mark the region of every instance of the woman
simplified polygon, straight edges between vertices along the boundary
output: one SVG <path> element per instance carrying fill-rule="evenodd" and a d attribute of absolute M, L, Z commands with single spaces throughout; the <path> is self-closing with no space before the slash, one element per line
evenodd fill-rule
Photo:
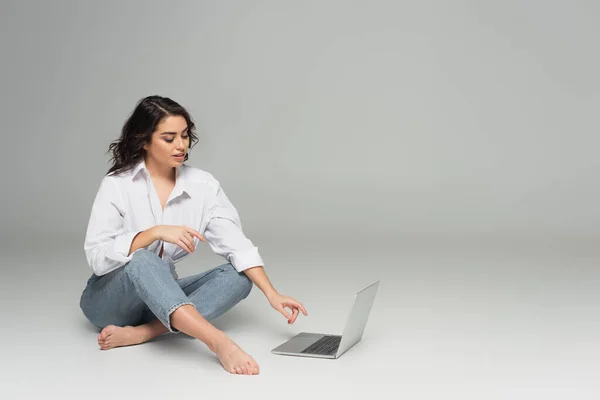
<path fill-rule="evenodd" d="M 300 311 L 307 316 L 304 306 L 294 299 L 280 294 L 273 288 L 264 270 L 262 260 L 257 248 L 243 233 L 239 216 L 218 182 L 210 173 L 184 164 L 197 138 L 193 121 L 185 109 L 170 98 L 151 96 L 141 100 L 123 127 L 120 138 L 110 145 L 113 164 L 101 182 L 92 207 L 84 245 L 87 261 L 93 272 L 81 297 L 80 306 L 87 319 L 101 330 L 97 340 L 102 349 L 139 344 L 167 332 L 183 332 L 205 343 L 216 355 L 227 372 L 239 374 L 259 374 L 258 364 L 226 335 L 208 322 L 222 314 L 247 297 L 254 284 L 263 292 L 271 306 L 287 318 L 290 325 L 294 323 Z M 179 278 L 173 265 L 194 251 L 199 242 L 207 242 L 215 253 L 225 257 L 227 263 L 200 274 Z"/>

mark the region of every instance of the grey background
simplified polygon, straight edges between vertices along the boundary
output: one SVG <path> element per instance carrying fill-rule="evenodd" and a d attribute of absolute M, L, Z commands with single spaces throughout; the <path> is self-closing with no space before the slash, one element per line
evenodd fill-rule
<path fill-rule="evenodd" d="M 58 376 L 86 369 L 123 368 L 122 351 L 137 352 L 138 373 L 151 378 L 156 369 L 143 370 L 145 363 L 170 363 L 171 352 L 147 355 L 143 346 L 96 355 L 93 334 L 77 311 L 78 295 L 88 274 L 82 247 L 90 207 L 103 174 L 108 169 L 106 150 L 139 99 L 152 93 L 169 96 L 188 108 L 197 124 L 201 142 L 193 149 L 189 163 L 215 174 L 238 209 L 248 235 L 260 248 L 275 286 L 310 304 L 315 312 L 298 322 L 298 330 L 341 330 L 351 294 L 374 279 L 382 279 L 380 298 L 370 323 L 372 337 L 361 353 L 335 364 L 274 358 L 267 352 L 288 336 L 268 336 L 263 327 L 287 331 L 273 313 L 271 325 L 240 326 L 238 334 L 256 344 L 257 360 L 271 366 L 256 384 L 289 392 L 289 372 L 326 384 L 323 368 L 338 382 L 362 376 L 343 387 L 347 395 L 369 394 L 374 386 L 419 398 L 454 393 L 461 398 L 500 398 L 537 395 L 578 398 L 597 393 L 592 371 L 598 367 L 598 241 L 600 233 L 598 134 L 600 6 L 592 1 L 325 1 L 66 2 L 4 1 L 0 7 L 2 162 L 2 320 L 18 324 L 20 345 L 12 348 L 16 360 L 50 351 L 36 337 L 36 330 L 46 328 L 59 345 L 50 359 L 72 360 L 59 366 L 47 361 Z M 266 305 L 257 292 L 224 325 L 236 330 L 236 319 Z M 221 262 L 202 248 L 201 257 L 182 263 L 184 273 Z M 23 360 L 20 378 L 38 376 L 38 387 L 59 391 L 51 375 L 37 376 Z M 179 367 L 177 374 L 214 374 L 215 379 L 230 380 L 212 363 L 199 373 L 196 366 Z M 306 383 L 286 395 L 302 395 Z M 49 312 L 39 313 L 40 304 L 50 305 Z M 123 380 L 120 386 L 139 394 Z M 175 346 L 193 346 L 174 339 Z"/>
<path fill-rule="evenodd" d="M 278 234 L 313 235 L 316 228 L 329 237 L 338 237 L 404 234 L 598 235 L 600 231 L 600 192 L 594 182 L 599 166 L 596 145 L 600 58 L 595 50 L 600 30 L 595 23 L 599 6 L 594 2 L 465 2 L 412 2 L 274 1 L 176 2 L 166 7 L 164 2 L 24 2 L 5 3 L 2 12 L 2 114 L 7 143 L 3 163 L 16 169 L 7 174 L 10 196 L 4 199 L 10 236 L 23 232 L 77 240 L 84 230 L 94 191 L 107 168 L 105 153 L 137 100 L 149 94 L 169 95 L 191 110 L 203 139 L 194 150 L 189 164 L 212 170 L 232 195 L 249 230 L 256 234 L 269 234 L 276 223 Z"/>

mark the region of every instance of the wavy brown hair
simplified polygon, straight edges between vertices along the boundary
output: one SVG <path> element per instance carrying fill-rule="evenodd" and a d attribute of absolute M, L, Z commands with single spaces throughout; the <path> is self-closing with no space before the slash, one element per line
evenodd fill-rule
<path fill-rule="evenodd" d="M 115 175 L 130 169 L 141 160 L 145 158 L 144 144 L 149 143 L 152 135 L 163 118 L 170 116 L 182 116 L 186 121 L 188 126 L 189 144 L 190 150 L 198 140 L 195 131 L 195 125 L 190 115 L 186 109 L 170 98 L 156 95 L 143 98 L 139 101 L 132 113 L 123 126 L 120 137 L 109 145 L 108 153 L 112 153 L 111 161 L 112 165 L 109 169 L 107 175 L 113 174 Z M 187 161 L 189 152 L 187 152 L 183 161 Z"/>

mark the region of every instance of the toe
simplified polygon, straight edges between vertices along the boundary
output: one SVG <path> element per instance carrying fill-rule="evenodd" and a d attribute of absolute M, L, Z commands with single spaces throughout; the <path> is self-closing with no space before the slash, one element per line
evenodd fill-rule
<path fill-rule="evenodd" d="M 248 370 L 253 374 L 258 374 L 258 365 L 255 363 L 251 361 L 249 361 L 248 364 Z"/>
<path fill-rule="evenodd" d="M 103 340 L 106 339 L 107 336 L 110 330 L 110 326 L 106 326 L 100 333 L 99 338 Z"/>
<path fill-rule="evenodd" d="M 248 361 L 246 365 L 247 370 L 249 374 L 254 374 L 254 367 L 250 361 Z"/>
<path fill-rule="evenodd" d="M 98 342 L 103 349 L 106 349 L 110 347 L 111 339 L 110 337 L 107 337 Z"/>

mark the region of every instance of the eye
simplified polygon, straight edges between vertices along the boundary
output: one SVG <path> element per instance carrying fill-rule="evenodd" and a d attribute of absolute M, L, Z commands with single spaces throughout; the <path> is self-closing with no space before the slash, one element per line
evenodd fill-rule
<path fill-rule="evenodd" d="M 168 139 L 165 138 L 164 140 L 168 143 L 169 143 L 173 142 L 174 138 Z M 183 135 L 182 136 L 183 139 L 188 139 L 189 137 L 189 135 L 187 134 Z"/>

